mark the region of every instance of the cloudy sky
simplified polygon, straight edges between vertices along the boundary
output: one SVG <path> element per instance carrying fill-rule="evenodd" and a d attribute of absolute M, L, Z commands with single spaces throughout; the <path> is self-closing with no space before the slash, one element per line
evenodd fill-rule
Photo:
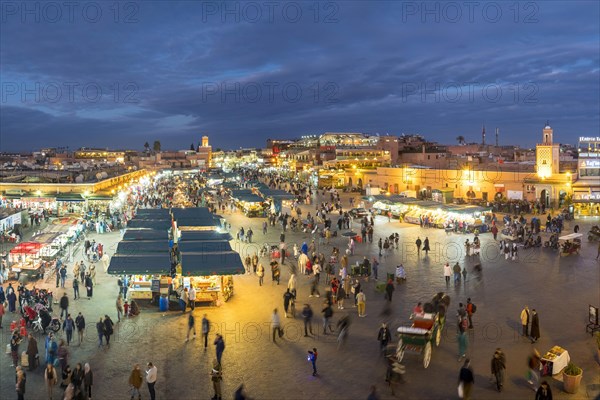
<path fill-rule="evenodd" d="M 500 128 L 500 144 L 535 145 L 546 120 L 554 127 L 556 140 L 573 144 L 579 135 L 600 135 L 599 2 L 440 2 L 226 2 L 185 1 L 181 2 L 2 2 L 0 37 L 0 151 L 22 151 L 48 146 L 92 146 L 141 149 L 145 141 L 161 140 L 163 148 L 183 149 L 207 134 L 213 147 L 230 148 L 264 146 L 266 138 L 290 138 L 329 131 L 389 134 L 416 133 L 444 143 L 455 143 L 458 134 L 470 141 L 480 141 L 483 123 L 492 142 L 494 128 Z"/>

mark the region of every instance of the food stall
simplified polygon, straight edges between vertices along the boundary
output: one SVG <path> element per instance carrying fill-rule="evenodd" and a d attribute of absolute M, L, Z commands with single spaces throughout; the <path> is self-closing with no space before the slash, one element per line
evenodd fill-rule
<path fill-rule="evenodd" d="M 570 361 L 570 357 L 568 351 L 564 349 L 559 346 L 554 346 L 541 358 L 542 370 L 542 376 L 559 374 L 568 364 Z"/>
<path fill-rule="evenodd" d="M 41 251 L 46 245 L 42 243 L 32 242 L 24 242 L 19 244 L 9 252 L 9 277 L 14 276 L 17 280 L 23 273 L 30 277 L 40 274 L 40 272 L 42 265 Z"/>
<path fill-rule="evenodd" d="M 231 196 L 234 200 L 238 208 L 239 208 L 244 212 L 246 216 L 251 217 L 255 217 L 262 216 L 264 211 L 263 198 L 261 197 L 252 190 L 248 189 L 243 189 L 239 190 L 232 190 Z"/>
<path fill-rule="evenodd" d="M 147 299 L 151 300 L 161 294 L 168 294 L 168 286 L 171 282 L 169 276 L 171 268 L 170 257 L 168 253 L 142 254 L 132 254 L 126 255 L 117 253 L 112 257 L 106 273 L 114 275 L 123 275 L 130 276 L 128 296 L 133 299 Z M 153 284 L 157 280 L 159 285 Z"/>

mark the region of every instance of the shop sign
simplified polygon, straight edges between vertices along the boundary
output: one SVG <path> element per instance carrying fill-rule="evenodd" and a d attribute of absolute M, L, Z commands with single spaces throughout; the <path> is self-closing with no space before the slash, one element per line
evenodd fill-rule
<path fill-rule="evenodd" d="M 600 142 L 600 137 L 585 137 L 581 136 L 583 137 L 579 137 L 579 141 L 582 142 Z"/>
<path fill-rule="evenodd" d="M 585 169 L 588 168 L 600 168 L 600 160 L 581 160 L 579 164 L 579 168 Z"/>
<path fill-rule="evenodd" d="M 508 190 L 507 193 L 507 197 L 508 199 L 523 200 L 523 191 L 518 191 Z"/>
<path fill-rule="evenodd" d="M 574 197 L 575 199 L 584 200 L 600 200 L 600 192 L 595 192 L 593 193 L 574 193 Z"/>

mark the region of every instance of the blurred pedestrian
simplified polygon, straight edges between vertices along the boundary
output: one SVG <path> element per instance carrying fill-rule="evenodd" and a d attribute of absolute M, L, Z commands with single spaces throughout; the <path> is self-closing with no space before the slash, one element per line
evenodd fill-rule
<path fill-rule="evenodd" d="M 528 366 L 528 382 L 531 386 L 534 391 L 537 391 L 539 383 L 539 373 L 541 362 L 541 358 L 539 353 L 535 348 L 532 353 L 528 358 L 527 364 Z"/>
<path fill-rule="evenodd" d="M 118 322 L 120 322 L 121 318 L 121 315 L 123 315 L 123 298 L 121 293 L 119 293 L 117 298 L 116 301 L 116 306 L 118 318 Z"/>
<path fill-rule="evenodd" d="M 206 351 L 207 349 L 208 337 L 210 329 L 210 323 L 208 319 L 207 318 L 207 314 L 204 314 L 202 319 L 201 324 L 202 333 L 204 341 L 204 350 Z"/>
<path fill-rule="evenodd" d="M 471 394 L 472 388 L 474 384 L 474 375 L 472 369 L 470 365 L 470 361 L 467 357 L 460 371 L 459 376 L 458 385 L 459 383 L 459 394 L 460 392 L 460 387 L 462 384 L 462 390 L 463 396 L 458 396 L 465 400 L 469 400 L 471 398 Z"/>
<path fill-rule="evenodd" d="M 452 274 L 452 270 L 448 263 L 446 263 L 443 269 L 446 285 L 449 285 L 450 279 Z"/>
<path fill-rule="evenodd" d="M 535 309 L 532 309 L 531 314 L 531 344 L 535 343 L 539 340 L 540 336 L 539 320 L 538 315 Z"/>
<path fill-rule="evenodd" d="M 104 335 L 106 339 L 106 343 L 108 347 L 110 344 L 110 338 L 112 335 L 114 331 L 114 324 L 113 322 L 108 315 L 107 316 L 106 314 L 103 322 L 104 326 Z"/>
<path fill-rule="evenodd" d="M 24 371 L 23 371 L 21 367 L 17 366 L 16 369 L 16 383 L 15 388 L 17 395 L 17 399 L 20 400 L 24 400 L 24 396 L 26 388 L 26 375 Z"/>
<path fill-rule="evenodd" d="M 389 279 L 386 285 L 385 290 L 385 299 L 390 302 L 392 301 L 392 296 L 395 289 L 394 286 L 393 280 L 391 279 Z"/>
<path fill-rule="evenodd" d="M 256 272 L 259 279 L 259 286 L 262 286 L 264 281 L 264 275 L 265 271 L 263 266 L 262 263 L 259 263 L 257 268 L 257 272 Z"/>
<path fill-rule="evenodd" d="M 191 331 L 193 331 L 193 335 L 192 339 L 194 339 L 196 338 L 195 319 L 192 313 L 190 313 L 188 319 L 188 328 L 185 342 L 188 342 L 189 340 L 189 336 Z"/>

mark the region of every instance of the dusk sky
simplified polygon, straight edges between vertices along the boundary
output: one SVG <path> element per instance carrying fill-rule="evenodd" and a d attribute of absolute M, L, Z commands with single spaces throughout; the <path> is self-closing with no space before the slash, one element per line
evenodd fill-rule
<path fill-rule="evenodd" d="M 389 134 L 416 133 L 443 143 L 455 143 L 459 134 L 471 142 L 481 141 L 481 127 L 485 122 L 489 143 L 497 126 L 500 130 L 500 144 L 534 145 L 540 138 L 544 123 L 549 119 L 557 141 L 574 144 L 579 136 L 600 136 L 600 10 L 598 1 L 574 2 L 414 2 L 341 1 L 337 2 L 88 2 L 55 3 L 2 1 L 0 37 L 0 76 L 1 82 L 0 151 L 26 151 L 49 146 L 129 148 L 142 149 L 145 141 L 160 140 L 164 149 L 185 149 L 208 134 L 213 148 L 264 147 L 267 138 L 289 138 L 332 131 Z"/>

